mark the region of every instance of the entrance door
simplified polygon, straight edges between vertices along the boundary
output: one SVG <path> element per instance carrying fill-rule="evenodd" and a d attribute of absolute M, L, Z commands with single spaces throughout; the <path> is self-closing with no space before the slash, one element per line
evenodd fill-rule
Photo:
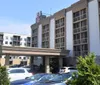
<path fill-rule="evenodd" d="M 49 60 L 50 66 L 50 72 L 54 73 L 58 73 L 59 71 L 59 58 L 50 58 L 50 62 Z"/>

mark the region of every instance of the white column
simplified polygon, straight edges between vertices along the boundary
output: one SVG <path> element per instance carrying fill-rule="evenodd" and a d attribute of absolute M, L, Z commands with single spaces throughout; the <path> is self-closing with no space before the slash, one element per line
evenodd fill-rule
<path fill-rule="evenodd" d="M 100 54 L 100 33 L 99 20 L 99 11 L 98 0 L 93 0 L 89 2 L 88 5 L 88 9 L 89 23 L 89 43 L 90 47 L 89 45 L 90 49 L 90 52 L 92 52 L 99 56 Z"/>
<path fill-rule="evenodd" d="M 45 56 L 45 71 L 46 73 L 50 73 L 50 69 L 49 60 L 49 56 Z"/>
<path fill-rule="evenodd" d="M 50 48 L 55 48 L 55 19 L 51 19 L 50 22 Z"/>
<path fill-rule="evenodd" d="M 42 46 L 42 24 L 40 24 L 38 30 L 38 47 L 41 48 Z"/>
<path fill-rule="evenodd" d="M 71 56 L 72 58 L 73 54 L 73 22 L 72 11 L 70 11 L 66 13 L 66 49 L 69 50 L 70 50 L 69 56 Z"/>

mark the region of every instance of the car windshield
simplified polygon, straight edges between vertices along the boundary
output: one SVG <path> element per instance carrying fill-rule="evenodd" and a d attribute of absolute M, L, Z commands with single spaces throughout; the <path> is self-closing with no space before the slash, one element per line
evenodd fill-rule
<path fill-rule="evenodd" d="M 38 80 L 43 76 L 47 74 L 36 74 L 27 79 L 36 80 Z"/>
<path fill-rule="evenodd" d="M 53 77 L 57 75 L 55 74 L 49 74 L 44 76 L 38 81 L 42 82 L 46 82 L 53 78 Z"/>
<path fill-rule="evenodd" d="M 59 74 L 55 76 L 51 79 L 49 79 L 49 81 L 60 82 L 62 82 L 66 80 L 71 77 L 71 74 L 69 73 L 65 73 L 67 74 Z"/>

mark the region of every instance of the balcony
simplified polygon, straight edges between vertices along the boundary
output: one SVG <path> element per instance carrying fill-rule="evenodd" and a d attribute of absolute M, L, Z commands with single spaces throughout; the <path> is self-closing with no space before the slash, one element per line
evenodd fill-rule
<path fill-rule="evenodd" d="M 81 31 L 87 31 L 87 25 L 82 27 L 81 26 Z"/>
<path fill-rule="evenodd" d="M 86 13 L 82 15 L 81 14 L 81 19 L 85 19 L 87 17 L 86 14 Z"/>
<path fill-rule="evenodd" d="M 0 40 L 3 40 L 3 36 L 0 36 Z"/>
<path fill-rule="evenodd" d="M 74 45 L 79 44 L 80 44 L 80 39 L 76 40 L 74 40 Z"/>
<path fill-rule="evenodd" d="M 82 40 L 81 38 L 81 43 L 84 43 L 82 44 L 87 43 L 87 38 L 83 38 Z"/>
<path fill-rule="evenodd" d="M 13 37 L 13 41 L 21 42 L 20 41 L 20 39 L 14 38 Z"/>
<path fill-rule="evenodd" d="M 84 56 L 88 54 L 88 50 L 84 50 L 81 52 L 82 56 Z"/>
<path fill-rule="evenodd" d="M 80 28 L 76 28 L 78 29 L 74 29 L 74 33 L 76 33 L 80 32 Z"/>
<path fill-rule="evenodd" d="M 81 55 L 81 51 L 74 51 L 74 56 L 80 57 L 79 56 Z"/>
<path fill-rule="evenodd" d="M 75 22 L 79 20 L 80 20 L 80 16 L 76 17 L 72 20 Z"/>

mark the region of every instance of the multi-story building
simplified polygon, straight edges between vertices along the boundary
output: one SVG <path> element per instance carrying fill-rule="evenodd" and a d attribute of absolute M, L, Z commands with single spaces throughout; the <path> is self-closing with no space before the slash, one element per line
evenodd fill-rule
<path fill-rule="evenodd" d="M 30 47 L 31 45 L 31 37 L 27 35 L 22 35 L 16 34 L 6 33 L 0 32 L 0 45 L 7 46 L 11 46 L 24 47 Z M 29 65 L 30 61 L 29 63 L 30 60 L 30 57 L 28 56 L 18 56 L 10 55 L 9 60 L 9 65 L 20 64 L 22 64 Z M 0 61 L 1 65 L 5 65 L 5 59 L 6 55 L 3 55 L 1 59 L 1 63 Z"/>
<path fill-rule="evenodd" d="M 73 4 L 69 7 L 61 10 L 57 12 L 51 16 L 39 19 L 41 20 L 37 22 L 31 26 L 32 42 L 32 47 L 45 48 L 52 48 L 61 49 L 70 50 L 70 51 L 69 55 L 64 56 L 63 59 L 63 66 L 66 62 L 67 65 L 75 64 L 74 60 L 73 62 L 72 60 L 77 57 L 82 55 L 83 56 L 87 55 L 89 52 L 93 52 L 97 56 L 97 60 L 96 60 L 100 65 L 100 24 L 100 0 L 81 0 Z M 42 15 L 43 14 L 39 15 L 42 16 Z"/>

